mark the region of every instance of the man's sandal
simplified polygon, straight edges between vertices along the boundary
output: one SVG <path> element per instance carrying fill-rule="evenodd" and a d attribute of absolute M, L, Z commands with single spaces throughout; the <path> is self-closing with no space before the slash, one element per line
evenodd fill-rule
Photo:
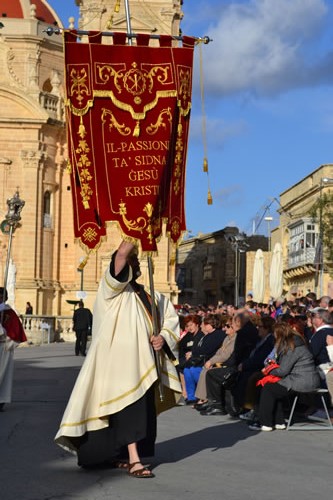
<path fill-rule="evenodd" d="M 128 464 L 128 475 L 132 477 L 139 478 L 154 478 L 155 476 L 152 472 L 148 467 L 149 466 L 143 466 L 142 468 L 132 471 L 132 469 L 135 465 L 140 464 L 142 463 L 140 462 L 133 462 L 135 463 Z"/>
<path fill-rule="evenodd" d="M 115 469 L 123 470 L 127 471 L 129 467 L 129 462 L 127 461 L 116 461 L 112 463 L 112 464 Z"/>

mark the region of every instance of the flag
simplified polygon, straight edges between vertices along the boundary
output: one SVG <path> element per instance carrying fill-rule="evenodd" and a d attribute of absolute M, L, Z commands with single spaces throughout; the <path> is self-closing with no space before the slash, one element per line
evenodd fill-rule
<path fill-rule="evenodd" d="M 182 46 L 174 46 L 172 36 L 160 36 L 158 48 L 149 46 L 149 35 L 137 35 L 137 44 L 132 46 L 126 45 L 126 33 L 114 33 L 112 45 L 103 44 L 101 33 L 89 32 L 88 43 L 81 43 L 76 31 L 65 31 L 66 99 L 66 112 L 69 166 L 74 212 L 74 235 L 88 251 L 97 248 L 106 234 L 106 222 L 117 221 L 123 235 L 128 239 L 140 241 L 144 252 L 155 252 L 164 221 L 169 238 L 176 243 L 186 229 L 184 201 L 186 157 L 191 103 L 194 38 L 183 37 Z"/>

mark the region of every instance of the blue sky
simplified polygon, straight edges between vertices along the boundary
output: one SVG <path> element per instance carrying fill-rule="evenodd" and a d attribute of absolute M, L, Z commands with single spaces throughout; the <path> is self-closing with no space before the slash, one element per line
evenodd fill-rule
<path fill-rule="evenodd" d="M 192 113 L 187 166 L 186 207 L 187 226 L 192 235 L 218 230 L 228 225 L 237 226 L 248 234 L 252 233 L 254 221 L 260 219 L 267 206 L 271 204 L 270 215 L 274 218 L 271 228 L 278 224 L 277 204 L 274 200 L 282 192 L 324 163 L 333 163 L 333 1 L 326 0 L 184 0 L 182 29 L 184 34 L 211 37 L 213 42 L 202 47 L 203 59 L 207 140 L 209 175 L 202 172 L 202 163 L 204 155 L 199 76 L 199 49 L 196 50 Z M 66 26 L 68 17 L 78 15 L 74 0 L 49 0 L 49 4 L 56 10 Z M 213 198 L 213 205 L 206 205 L 208 180 Z M 264 221 L 257 231 L 262 234 L 268 232 Z"/>

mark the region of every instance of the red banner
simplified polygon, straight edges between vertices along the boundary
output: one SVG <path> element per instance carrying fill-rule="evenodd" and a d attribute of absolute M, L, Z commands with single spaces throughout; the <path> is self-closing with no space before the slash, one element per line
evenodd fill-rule
<path fill-rule="evenodd" d="M 172 47 L 172 36 L 162 36 L 158 47 L 149 47 L 149 35 L 138 35 L 136 46 L 125 45 L 127 34 L 120 33 L 113 35 L 113 45 L 102 45 L 100 33 L 90 33 L 89 43 L 80 43 L 75 31 L 65 32 L 66 100 L 69 158 L 74 210 L 74 234 L 89 250 L 97 247 L 106 232 L 105 222 L 117 221 L 123 234 L 130 238 L 141 241 L 142 251 L 154 251 L 162 230 L 162 221 L 166 222 L 167 233 L 175 243 L 186 228 L 184 206 L 185 170 L 191 99 L 194 39 L 184 37 L 182 47 Z"/>

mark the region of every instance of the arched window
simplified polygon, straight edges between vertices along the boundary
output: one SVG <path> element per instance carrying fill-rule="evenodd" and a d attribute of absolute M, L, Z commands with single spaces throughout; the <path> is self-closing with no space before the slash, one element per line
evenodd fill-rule
<path fill-rule="evenodd" d="M 51 211 L 51 194 L 48 190 L 44 193 L 43 206 L 43 227 L 46 228 L 51 228 L 52 224 Z"/>

